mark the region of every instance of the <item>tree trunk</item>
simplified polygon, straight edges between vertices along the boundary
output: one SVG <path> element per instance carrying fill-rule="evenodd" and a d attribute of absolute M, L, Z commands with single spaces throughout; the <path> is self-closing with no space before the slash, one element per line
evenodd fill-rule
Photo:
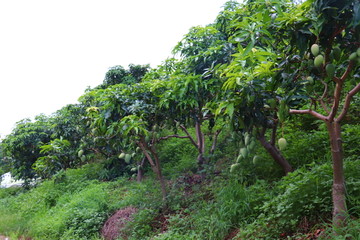
<path fill-rule="evenodd" d="M 199 153 L 197 158 L 199 169 L 202 169 L 203 165 L 205 162 L 204 154 L 205 152 L 205 142 L 204 135 L 202 132 L 201 128 L 201 124 L 198 120 L 195 124 L 195 128 L 197 140 L 197 144 L 198 150 Z"/>
<path fill-rule="evenodd" d="M 161 167 L 160 166 L 160 162 L 158 157 L 156 153 L 153 153 L 153 155 L 155 159 L 156 166 L 155 167 L 156 171 L 155 171 L 157 175 L 160 182 L 162 194 L 163 200 L 165 201 L 167 196 L 166 187 L 166 185 L 164 179 L 162 175 Z"/>
<path fill-rule="evenodd" d="M 161 170 L 160 163 L 158 156 L 154 147 L 155 146 L 147 146 L 144 141 L 140 141 L 139 143 L 138 141 L 138 146 L 140 147 L 143 152 L 143 153 L 150 164 L 153 171 L 156 175 L 159 181 L 161 186 L 162 195 L 164 202 L 166 199 L 166 197 L 167 195 L 165 182 L 163 178 Z M 149 154 L 148 149 L 151 153 L 151 155 Z M 155 161 L 153 159 L 154 157 Z"/>
<path fill-rule="evenodd" d="M 343 164 L 343 153 L 341 135 L 341 126 L 339 122 L 336 121 L 332 122 L 327 122 L 327 126 L 329 134 L 331 149 L 333 165 L 333 185 L 332 189 L 333 211 L 333 224 L 339 227 L 343 226 L 347 223 L 345 221 L 347 212 L 345 190 L 345 184 Z"/>
<path fill-rule="evenodd" d="M 209 153 L 212 155 L 214 154 L 217 144 L 218 137 L 221 131 L 222 130 L 217 130 L 213 135 L 213 140 L 211 148 Z"/>
<path fill-rule="evenodd" d="M 262 145 L 266 150 L 272 157 L 276 162 L 276 163 L 280 165 L 286 175 L 290 172 L 294 171 L 293 170 L 290 164 L 281 154 L 275 146 L 271 144 L 267 141 L 266 140 L 264 135 L 260 135 L 262 136 L 258 136 L 258 139 Z"/>
<path fill-rule="evenodd" d="M 143 168 L 146 158 L 147 157 L 144 157 L 141 162 L 138 166 L 137 175 L 137 182 L 141 182 L 143 179 L 144 174 L 144 170 Z"/>

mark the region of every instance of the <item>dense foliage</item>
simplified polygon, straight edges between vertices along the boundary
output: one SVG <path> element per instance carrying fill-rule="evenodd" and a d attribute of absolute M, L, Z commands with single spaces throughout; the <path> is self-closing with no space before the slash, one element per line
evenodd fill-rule
<path fill-rule="evenodd" d="M 137 209 L 134 219 L 121 229 L 124 239 L 269 239 L 292 238 L 296 239 L 323 238 L 333 235 L 338 239 L 359 237 L 360 170 L 359 147 L 360 126 L 357 121 L 359 101 L 360 29 L 360 3 L 356 1 L 310 0 L 298 3 L 288 0 L 250 0 L 241 4 L 229 0 L 212 24 L 192 28 L 174 48 L 175 56 L 153 70 L 147 65 L 115 66 L 109 69 L 102 84 L 92 89 L 87 89 L 76 104 L 66 106 L 50 116 L 39 115 L 33 121 L 26 119 L 18 122 L 12 133 L 3 140 L 0 146 L 0 173 L 10 170 L 14 177 L 24 180 L 26 188 L 0 189 L 0 233 L 31 236 L 35 239 L 99 239 L 101 226 L 116 210 L 131 206 Z"/>

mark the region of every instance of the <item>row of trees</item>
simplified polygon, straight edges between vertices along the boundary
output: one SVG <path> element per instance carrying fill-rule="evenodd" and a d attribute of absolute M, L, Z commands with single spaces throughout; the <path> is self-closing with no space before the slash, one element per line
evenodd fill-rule
<path fill-rule="evenodd" d="M 360 89 L 358 70 L 360 58 L 360 1 L 308 0 L 301 4 L 295 4 L 289 0 L 249 0 L 242 5 L 234 1 L 227 2 L 214 22 L 204 27 L 193 27 L 174 48 L 174 58 L 167 60 L 155 69 L 150 69 L 148 65 L 130 65 L 127 70 L 120 66 L 113 67 L 107 72 L 104 82 L 96 88 L 87 90 L 79 100 L 79 104 L 66 106 L 50 117 L 40 116 L 33 122 L 26 120 L 19 122 L 14 130 L 2 143 L 4 154 L 3 161 L 11 165 L 15 176 L 27 180 L 37 177 L 50 177 L 59 170 L 78 166 L 95 158 L 110 159 L 124 158 L 123 165 L 134 164 L 140 179 L 146 160 L 159 179 L 164 199 L 166 198 L 166 186 L 162 175 L 157 144 L 170 138 L 184 138 L 198 151 L 197 159 L 199 172 L 208 163 L 215 151 L 218 137 L 225 128 L 233 133 L 234 141 L 239 141 L 239 152 L 237 161 L 250 156 L 256 138 L 283 170 L 284 175 L 294 170 L 291 164 L 285 159 L 276 143 L 280 137 L 282 148 L 286 142 L 278 132 L 293 114 L 307 114 L 325 122 L 328 129 L 334 169 L 333 200 L 334 205 L 333 218 L 335 224 L 340 225 L 344 223 L 346 212 L 341 127 L 355 95 Z M 188 130 L 194 128 L 195 134 Z"/>

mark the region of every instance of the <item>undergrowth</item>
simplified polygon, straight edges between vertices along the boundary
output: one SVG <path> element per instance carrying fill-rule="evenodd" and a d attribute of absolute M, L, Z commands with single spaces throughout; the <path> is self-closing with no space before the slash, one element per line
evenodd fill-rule
<path fill-rule="evenodd" d="M 285 177 L 279 177 L 279 168 L 259 145 L 253 152 L 261 157 L 261 163 L 255 165 L 248 159 L 242 161 L 240 170 L 233 173 L 228 171 L 236 156 L 231 155 L 235 145 L 228 144 L 227 135 L 223 136 L 221 147 L 208 161 L 212 162 L 198 175 L 194 169 L 195 158 L 190 158 L 194 154 L 190 148 L 181 148 L 188 144 L 182 139 L 175 139 L 168 145 L 161 145 L 163 166 L 168 188 L 168 196 L 165 202 L 162 201 L 158 182 L 151 174 L 147 174 L 143 182 L 138 183 L 128 177 L 123 177 L 112 179 L 104 179 L 103 165 L 96 163 L 86 165 L 78 169 L 70 169 L 60 172 L 51 179 L 42 182 L 29 190 L 18 188 L 0 189 L 0 233 L 10 236 L 28 236 L 35 240 L 58 239 L 101 239 L 99 232 L 106 219 L 119 209 L 130 206 L 138 209 L 133 221 L 127 224 L 125 232 L 130 240 L 146 239 L 163 240 L 169 239 L 198 240 L 225 240 L 233 231 L 238 232 L 234 239 L 307 239 L 312 232 L 320 232 L 318 239 L 329 239 L 334 230 L 330 224 L 332 207 L 331 193 L 332 177 L 331 161 L 328 156 L 319 154 L 327 140 L 327 136 L 321 133 L 311 131 L 301 136 L 285 129 L 286 136 L 291 147 L 282 153 L 297 166 L 297 170 Z M 360 225 L 359 221 L 360 215 L 360 161 L 357 148 L 359 132 L 358 128 L 352 127 L 347 130 L 353 134 L 346 134 L 345 145 L 355 150 L 346 151 L 345 170 L 347 193 L 347 205 L 349 209 L 348 225 L 340 230 L 336 239 L 359 239 Z M 321 143 L 308 149 L 305 154 L 306 138 Z M 186 155 L 177 149 L 187 150 Z"/>

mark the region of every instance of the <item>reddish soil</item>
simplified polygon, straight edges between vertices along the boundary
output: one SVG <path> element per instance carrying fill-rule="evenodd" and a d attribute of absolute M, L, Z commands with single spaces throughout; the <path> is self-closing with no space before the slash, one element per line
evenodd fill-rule
<path fill-rule="evenodd" d="M 101 233 L 102 237 L 106 240 L 114 240 L 118 238 L 120 235 L 123 239 L 127 239 L 127 237 L 123 230 L 128 222 L 133 220 L 132 215 L 137 212 L 137 209 L 132 207 L 127 207 L 119 210 L 108 219 L 105 223 L 101 231 Z"/>

